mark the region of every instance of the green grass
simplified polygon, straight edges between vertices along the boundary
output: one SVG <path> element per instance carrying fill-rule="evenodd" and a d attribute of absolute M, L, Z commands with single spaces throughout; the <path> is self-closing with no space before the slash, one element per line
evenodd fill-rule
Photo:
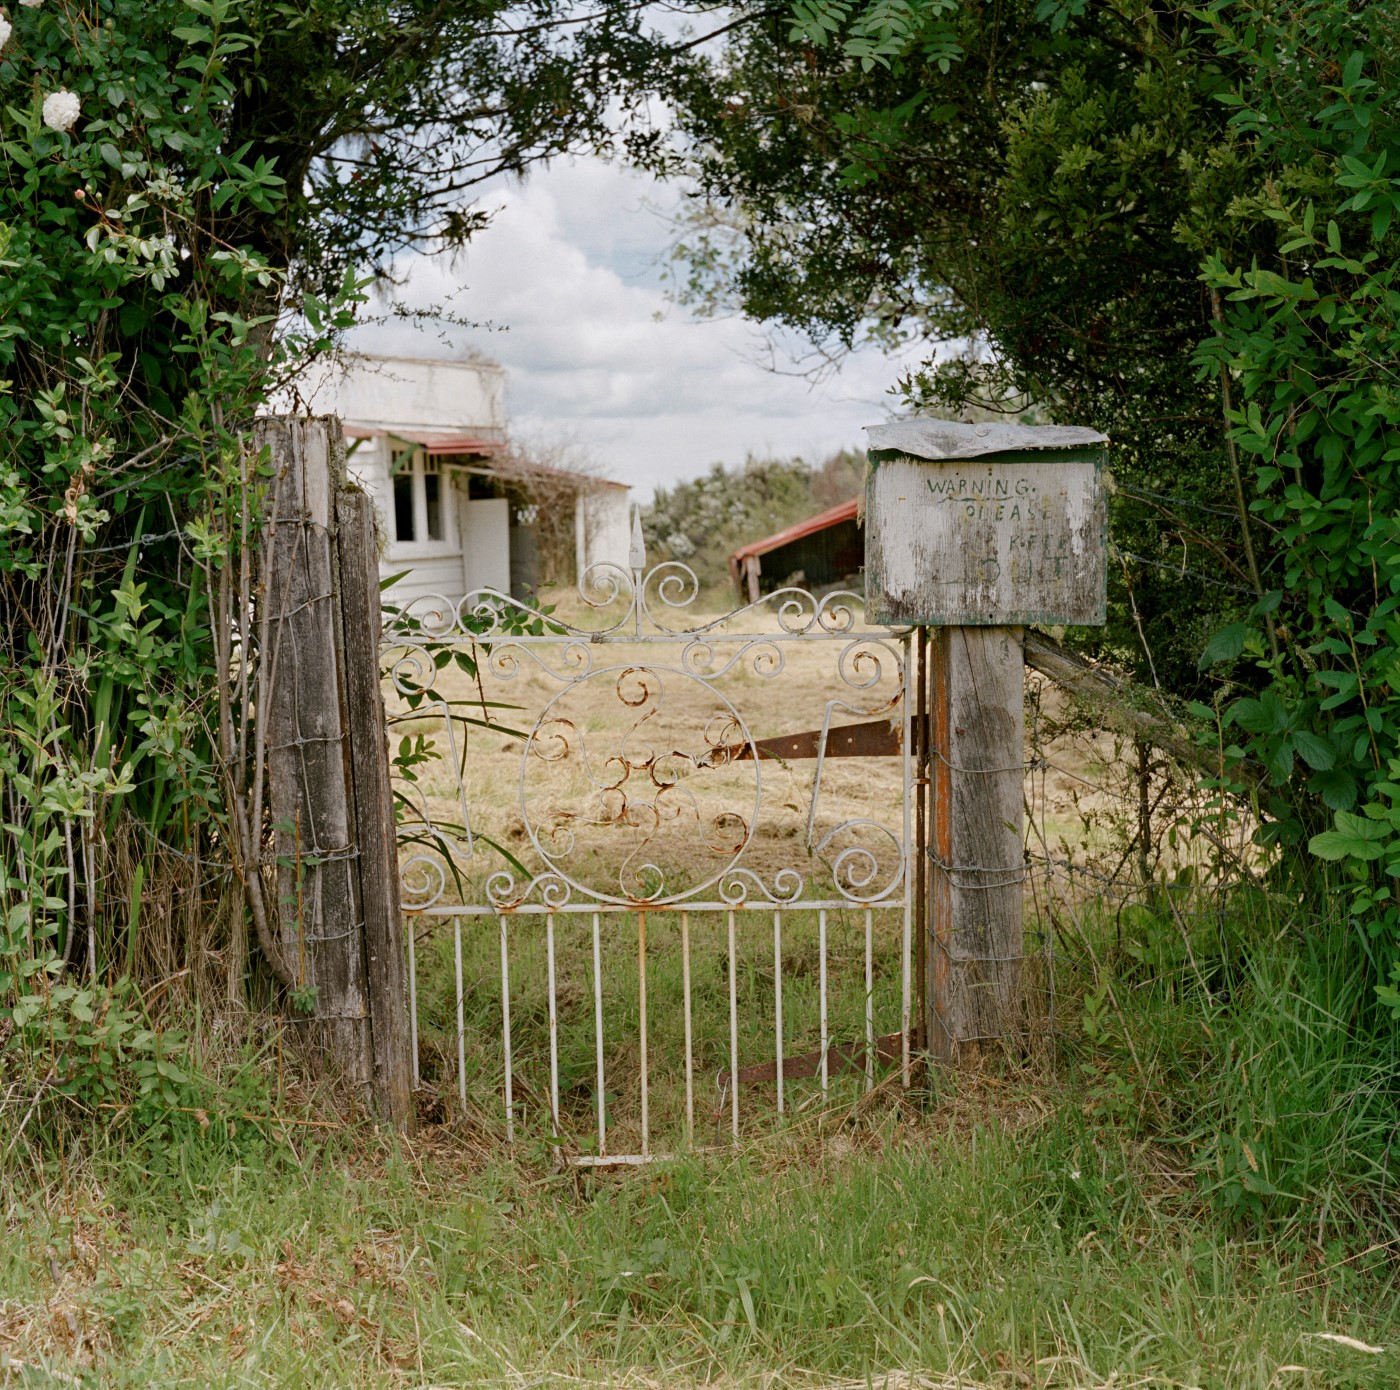
<path fill-rule="evenodd" d="M 1393 1171 L 1400 1128 L 1400 1028 L 1375 999 L 1377 971 L 1366 943 L 1346 919 L 1294 907 L 1286 912 L 1264 894 L 1236 894 L 1226 914 L 1186 915 L 1140 909 L 1126 923 L 1127 939 L 1101 957 L 1115 988 L 1097 1004 L 1094 1046 L 1083 1053 L 1103 1079 L 1093 1093 L 1108 1110 L 1139 1119 L 1152 1133 L 1192 1157 L 1202 1192 L 1224 1216 L 1313 1230 L 1317 1241 L 1340 1229 L 1391 1231 L 1399 1208 Z M 1113 929 L 1105 921 L 1096 928 L 1105 941 Z"/>
<path fill-rule="evenodd" d="M 889 1080 L 864 1100 L 859 1077 L 829 1108 L 745 1128 L 746 1144 L 623 1172 L 555 1171 L 536 1080 L 522 1080 L 522 1144 L 514 1159 L 503 1148 L 495 1096 L 404 1144 L 333 1120 L 320 1102 L 280 1100 L 274 1056 L 227 1064 L 188 1111 L 54 1114 L 45 1109 L 21 1137 L 12 1105 L 0 1110 L 0 1386 L 520 1386 L 573 1378 L 591 1383 L 855 1386 L 904 1370 L 959 1389 L 1381 1390 L 1400 1383 L 1400 1241 L 1389 1175 L 1396 1120 L 1396 1030 L 1374 1007 L 1367 956 L 1337 925 L 1237 899 L 1226 918 L 1137 912 L 1082 917 L 1108 977 L 1062 965 L 1059 1053 L 932 1079 L 907 1098 Z M 657 1123 L 675 1125 L 677 1017 L 664 914 L 653 921 Z M 607 968 L 619 1131 L 629 1123 L 628 990 L 635 979 L 635 922 L 616 924 Z M 746 1044 L 770 1056 L 771 922 L 752 913 L 740 977 Z M 476 1080 L 487 1082 L 499 1000 L 495 930 L 467 948 Z M 833 924 L 833 1017 L 863 1021 L 861 921 Z M 728 1013 L 722 942 L 712 934 L 697 943 L 696 978 L 707 978 L 706 1066 L 722 1055 Z M 813 985 L 802 967 L 813 924 L 791 922 L 793 1049 L 812 1039 Z M 568 1046 L 591 1057 L 591 940 L 560 1011 Z M 516 1023 L 524 1078 L 538 1078 L 546 1033 L 523 999 Z M 434 957 L 425 968 L 429 1053 L 450 995 L 450 970 Z M 543 963 L 523 927 L 517 976 L 523 990 Z M 574 1099 L 585 1130 L 593 1098 L 586 1075 Z M 898 1000 L 885 973 L 882 1008 Z"/>
<path fill-rule="evenodd" d="M 1377 1357 L 1308 1335 L 1327 1331 L 1375 1344 L 1395 1341 L 1396 1290 L 1382 1251 L 1351 1258 L 1227 1233 L 1208 1223 L 1155 1156 L 1083 1121 L 1067 1096 L 1048 1109 L 1012 1087 L 983 1086 L 945 1099 L 943 1112 L 922 1120 L 891 1115 L 822 1145 L 785 1138 L 736 1156 L 694 1158 L 619 1176 L 562 1175 L 496 1161 L 477 1166 L 444 1136 L 411 1150 L 356 1146 L 352 1135 L 298 1151 L 257 1137 L 239 1147 L 189 1133 L 153 1166 L 110 1152 L 43 1186 L 8 1185 L 0 1269 L 0 1348 L 26 1366 L 0 1373 L 6 1384 L 136 1386 L 512 1384 L 564 1375 L 599 1381 L 817 1383 L 905 1368 L 1000 1386 L 1195 1385 L 1207 1390 L 1268 1390 L 1277 1386 L 1377 1387 L 1400 1383 L 1400 1357 L 1393 1346 Z"/>

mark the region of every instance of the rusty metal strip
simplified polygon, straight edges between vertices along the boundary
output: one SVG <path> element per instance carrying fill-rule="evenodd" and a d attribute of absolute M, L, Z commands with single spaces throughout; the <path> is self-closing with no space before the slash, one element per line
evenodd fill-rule
<path fill-rule="evenodd" d="M 832 727 L 827 731 L 825 757 L 875 757 L 898 756 L 902 751 L 902 728 L 899 720 L 878 719 L 872 721 Z M 757 741 L 754 745 L 760 758 L 787 760 L 815 759 L 820 755 L 822 731 L 818 729 Z M 731 744 L 726 751 L 732 761 L 749 760 L 752 756 L 750 744 Z"/>
<path fill-rule="evenodd" d="M 952 823 L 952 787 L 948 770 L 952 762 L 949 680 L 949 629 L 938 630 L 931 640 L 929 680 L 930 714 L 931 837 L 936 866 L 953 864 Z M 952 886 L 949 874 L 943 868 L 933 867 L 929 889 L 929 922 L 924 928 L 935 947 L 930 965 L 930 1001 L 925 1006 L 935 1034 L 926 1040 L 931 1053 L 946 1061 L 951 1055 L 953 1046 L 947 1020 L 952 903 Z"/>

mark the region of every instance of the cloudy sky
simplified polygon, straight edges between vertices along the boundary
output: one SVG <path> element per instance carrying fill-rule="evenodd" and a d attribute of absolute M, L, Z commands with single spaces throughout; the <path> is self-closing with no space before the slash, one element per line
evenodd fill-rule
<path fill-rule="evenodd" d="M 570 443 L 645 499 L 655 486 L 698 474 L 714 461 L 740 463 L 746 454 L 801 455 L 814 461 L 843 446 L 861 447 L 861 427 L 887 418 L 894 401 L 887 393 L 905 363 L 868 350 L 848 359 L 840 373 L 815 386 L 796 375 L 775 374 L 762 365 L 773 360 L 761 333 L 741 320 L 702 321 L 667 300 L 664 269 L 678 193 L 647 178 L 592 159 L 578 159 L 532 173 L 526 183 L 500 186 L 482 198 L 482 207 L 498 209 L 492 223 L 459 258 L 423 257 L 397 269 L 405 278 L 396 297 L 416 309 L 445 304 L 456 316 L 494 327 L 471 330 L 394 321 L 358 330 L 352 344 L 362 350 L 448 357 L 475 348 L 507 368 L 509 408 L 515 430 L 527 438 Z"/>

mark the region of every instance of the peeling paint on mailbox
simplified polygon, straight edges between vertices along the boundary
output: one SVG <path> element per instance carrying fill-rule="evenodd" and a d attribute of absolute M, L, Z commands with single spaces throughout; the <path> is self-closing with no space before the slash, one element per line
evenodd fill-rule
<path fill-rule="evenodd" d="M 1106 616 L 1105 509 L 1102 478 L 1103 448 L 1098 442 L 1065 447 L 1018 449 L 950 459 L 927 459 L 871 448 L 873 466 L 867 486 L 866 609 L 871 622 L 920 625 L 1015 626 L 1030 624 L 1103 625 Z"/>

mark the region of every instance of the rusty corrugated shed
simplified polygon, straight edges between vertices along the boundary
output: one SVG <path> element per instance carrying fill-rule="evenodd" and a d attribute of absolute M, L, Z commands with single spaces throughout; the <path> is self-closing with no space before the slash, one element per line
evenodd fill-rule
<path fill-rule="evenodd" d="M 853 498 L 759 540 L 749 543 L 733 552 L 729 558 L 730 573 L 741 594 L 754 587 L 745 581 L 752 570 L 755 586 L 758 574 L 753 565 L 760 557 L 831 528 L 857 522 L 860 498 Z M 749 592 L 749 599 L 757 598 L 756 592 Z"/>

